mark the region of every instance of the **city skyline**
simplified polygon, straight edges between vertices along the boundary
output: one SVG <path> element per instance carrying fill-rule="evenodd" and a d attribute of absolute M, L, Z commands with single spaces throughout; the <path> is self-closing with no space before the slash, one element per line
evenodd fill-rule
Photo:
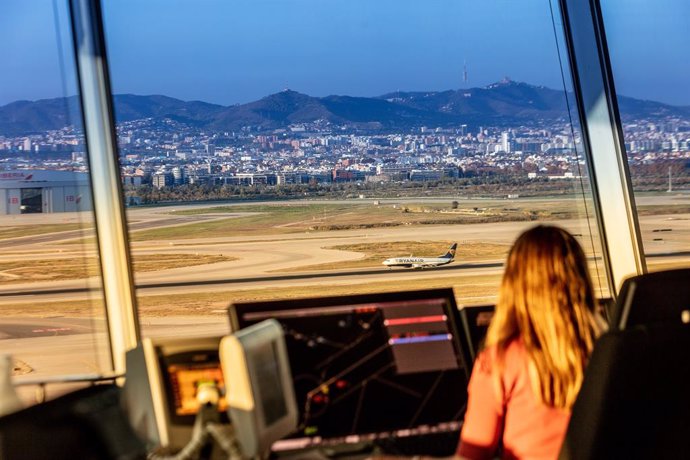
<path fill-rule="evenodd" d="M 431 7 L 417 2 L 295 0 L 291 3 L 262 0 L 223 2 L 210 0 L 203 2 L 104 2 L 104 15 L 114 93 L 163 94 L 184 100 L 200 100 L 227 106 L 251 101 L 287 88 L 315 96 L 338 94 L 370 97 L 393 91 L 431 91 L 484 86 L 506 77 L 558 89 L 563 89 L 549 2 L 489 2 L 438 0 Z M 652 9 L 658 21 L 650 21 L 650 6 L 634 1 L 626 8 L 615 8 L 619 0 L 606 0 L 602 6 L 605 18 L 609 15 L 615 18 L 606 23 L 618 93 L 631 97 L 690 106 L 690 96 L 683 83 L 690 73 L 690 61 L 682 58 L 687 49 L 679 12 L 690 8 L 677 0 L 664 0 Z M 0 39 L 9 45 L 0 51 L 0 57 L 7 67 L 0 90 L 0 106 L 16 100 L 34 100 L 75 94 L 75 84 L 66 4 L 37 0 L 30 2 L 7 1 L 5 8 L 13 21 L 0 19 Z M 662 42 L 654 45 L 645 41 L 660 21 L 665 24 Z M 609 11 L 626 11 L 612 16 Z"/>

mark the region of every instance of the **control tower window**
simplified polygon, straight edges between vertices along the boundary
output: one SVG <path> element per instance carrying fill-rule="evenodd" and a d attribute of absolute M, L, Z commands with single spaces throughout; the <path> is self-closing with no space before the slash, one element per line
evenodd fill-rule
<path fill-rule="evenodd" d="M 620 112 L 624 141 L 633 188 L 645 259 L 649 272 L 690 266 L 690 230 L 687 224 L 690 214 L 690 94 L 687 88 L 690 83 L 690 41 L 684 30 L 683 18 L 690 16 L 690 4 L 681 1 L 663 0 L 652 2 L 629 2 L 618 0 L 602 0 L 601 5 Z M 652 14 L 656 20 L 649 21 Z"/>
<path fill-rule="evenodd" d="M 20 0 L 2 1 L 3 18 L 0 30 L 0 62 L 5 62 L 0 80 L 0 268 L 0 350 L 13 356 L 13 379 L 17 384 L 49 380 L 68 380 L 74 376 L 98 376 L 112 373 L 112 364 L 101 287 L 98 246 L 94 234 L 94 213 L 89 179 L 90 169 L 83 131 L 67 0 L 28 2 Z M 53 383 L 45 388 L 47 397 L 52 399 L 80 383 Z M 35 402 L 36 387 L 23 385 L 19 390 L 27 403 Z"/>
<path fill-rule="evenodd" d="M 586 251 L 601 296 L 609 294 L 596 222 L 557 5 L 552 13 L 548 2 L 500 2 L 441 0 L 432 9 L 423 1 L 372 2 L 368 0 L 290 1 L 253 0 L 236 2 L 178 2 L 175 9 L 137 1 L 105 1 L 104 11 L 115 111 L 119 115 L 118 136 L 134 264 L 158 264 L 159 269 L 136 277 L 143 335 L 158 334 L 153 326 L 180 317 L 178 331 L 187 330 L 182 317 L 192 314 L 212 325 L 229 301 L 357 293 L 454 286 L 460 304 L 483 304 L 495 302 L 504 259 L 516 235 L 538 222 L 559 224 L 575 234 Z M 455 253 L 452 263 L 442 264 L 449 252 Z M 384 266 L 386 259 L 402 259 Z"/>

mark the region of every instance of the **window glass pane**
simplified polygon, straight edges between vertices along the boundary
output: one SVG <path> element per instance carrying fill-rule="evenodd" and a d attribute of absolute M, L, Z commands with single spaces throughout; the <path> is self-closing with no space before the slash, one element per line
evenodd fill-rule
<path fill-rule="evenodd" d="M 454 286 L 460 304 L 494 303 L 507 251 L 518 233 L 537 223 L 557 223 L 577 234 L 590 257 L 600 296 L 607 295 L 580 136 L 572 103 L 566 58 L 559 57 L 561 26 L 557 9 L 554 23 L 549 3 L 502 1 L 439 1 L 431 7 L 420 1 L 249 1 L 225 2 L 161 2 L 105 1 L 105 18 L 122 163 L 141 318 L 145 334 L 186 330 L 197 333 L 197 320 L 225 327 L 225 309 L 231 301 Z M 454 262 L 443 266 L 420 258 L 443 256 L 454 242 L 458 244 Z M 382 265 L 390 257 L 409 267 Z"/>
<path fill-rule="evenodd" d="M 26 1 L 4 1 L 0 21 L 0 59 L 3 63 L 0 85 L 0 311 L 0 349 L 16 358 L 15 382 L 25 382 L 71 374 L 104 374 L 112 371 L 101 289 L 98 253 L 94 233 L 94 220 L 87 158 L 80 117 L 75 65 L 72 47 L 67 2 L 42 0 Z M 56 393 L 49 385 L 48 397 Z"/>
<path fill-rule="evenodd" d="M 653 271 L 690 265 L 690 229 L 688 225 L 690 212 L 690 96 L 687 85 L 690 81 L 690 38 L 687 33 L 686 19 L 690 13 L 690 3 L 673 0 L 662 0 L 657 2 L 606 0 L 601 1 L 624 134 L 625 146 L 633 185 L 648 270 Z"/>

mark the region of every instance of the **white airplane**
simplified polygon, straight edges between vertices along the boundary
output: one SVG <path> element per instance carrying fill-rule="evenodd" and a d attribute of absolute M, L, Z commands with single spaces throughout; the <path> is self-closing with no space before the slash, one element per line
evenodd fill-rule
<path fill-rule="evenodd" d="M 412 256 L 408 257 L 400 257 L 390 258 L 383 261 L 383 265 L 388 267 L 423 268 L 435 267 L 451 263 L 454 259 L 457 246 L 455 242 L 450 248 L 446 254 L 436 257 L 416 257 Z"/>

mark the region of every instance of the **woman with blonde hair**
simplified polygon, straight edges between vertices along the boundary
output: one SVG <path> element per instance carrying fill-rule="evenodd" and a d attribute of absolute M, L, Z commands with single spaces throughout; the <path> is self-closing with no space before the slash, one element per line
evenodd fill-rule
<path fill-rule="evenodd" d="M 595 316 L 595 299 L 584 253 L 574 237 L 564 230 L 553 226 L 537 226 L 523 233 L 514 244 L 508 256 L 495 313 L 488 331 L 484 349 L 476 360 L 468 389 L 469 400 L 457 456 L 469 459 L 490 459 L 497 457 L 500 447 L 503 459 L 555 459 L 558 455 L 568 423 L 571 409 L 583 379 L 584 370 L 598 332 Z"/>

